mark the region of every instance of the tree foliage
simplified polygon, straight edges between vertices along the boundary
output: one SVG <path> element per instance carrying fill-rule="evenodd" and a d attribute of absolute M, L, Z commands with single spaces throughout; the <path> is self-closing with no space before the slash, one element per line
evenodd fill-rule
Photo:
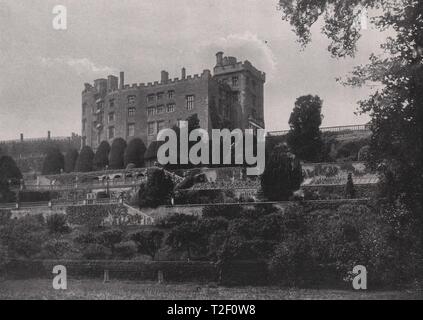
<path fill-rule="evenodd" d="M 99 146 L 95 154 L 94 158 L 93 163 L 95 170 L 104 170 L 109 164 L 109 158 L 110 148 L 111 150 L 109 143 L 106 141 L 102 141 Z"/>
<path fill-rule="evenodd" d="M 310 29 L 320 16 L 324 18 L 322 31 L 331 41 L 329 49 L 334 57 L 354 56 L 357 46 L 357 42 L 361 35 L 359 22 L 361 14 L 366 11 L 373 14 L 369 21 L 377 30 L 384 31 L 388 29 L 395 31 L 381 46 L 385 54 L 379 56 L 372 54 L 367 65 L 356 67 L 350 76 L 343 83 L 347 85 L 358 86 L 379 84 L 379 88 L 366 100 L 360 102 L 360 111 L 371 115 L 372 142 L 370 152 L 374 168 L 378 168 L 381 174 L 392 172 L 394 193 L 406 195 L 406 199 L 417 200 L 423 204 L 423 56 L 423 2 L 415 0 L 386 1 L 382 0 L 346 1 L 322 0 L 280 0 L 279 3 L 283 18 L 291 23 L 303 46 L 311 41 Z"/>
<path fill-rule="evenodd" d="M 59 148 L 56 146 L 51 146 L 48 150 L 45 158 L 43 163 L 42 172 L 43 175 L 55 174 L 59 174 L 64 168 L 65 163 L 65 159 Z"/>
<path fill-rule="evenodd" d="M 73 172 L 75 169 L 76 163 L 79 155 L 78 151 L 74 148 L 69 148 L 66 153 L 65 155 L 64 162 L 64 171 L 67 173 Z"/>
<path fill-rule="evenodd" d="M 110 169 L 123 169 L 124 167 L 124 155 L 127 145 L 125 140 L 121 138 L 116 138 L 113 142 L 111 147 L 109 159 L 109 165 Z"/>
<path fill-rule="evenodd" d="M 290 153 L 287 146 L 280 144 L 275 147 L 271 152 L 270 157 L 266 157 L 266 164 L 264 172 L 261 177 L 261 184 L 264 195 L 270 200 L 275 201 L 288 200 L 291 195 L 292 195 L 293 191 L 298 190 L 302 181 L 302 171 L 300 161 L 291 153 Z"/>
<path fill-rule="evenodd" d="M 173 193 L 174 184 L 171 178 L 166 174 L 164 170 L 160 169 L 150 169 L 148 172 L 147 183 L 140 186 L 139 197 L 139 202 L 140 207 L 156 207 L 164 204 L 168 204 Z"/>
<path fill-rule="evenodd" d="M 139 138 L 133 138 L 129 143 L 125 151 L 124 158 L 124 165 L 126 168 L 129 164 L 133 164 L 136 168 L 141 168 L 144 164 L 144 154 L 146 151 L 146 147 L 143 141 Z"/>
<path fill-rule="evenodd" d="M 323 102 L 318 96 L 306 95 L 298 98 L 295 103 L 295 106 L 289 120 L 290 130 L 287 140 L 290 148 L 295 155 L 302 160 L 312 162 L 318 162 L 322 160 L 323 144 L 321 136 L 320 127 L 323 117 L 321 111 Z"/>
<path fill-rule="evenodd" d="M 139 253 L 148 255 L 154 260 L 157 253 L 161 247 L 164 235 L 164 233 L 160 231 L 156 230 L 147 230 L 141 231 L 135 233 L 130 236 L 131 240 L 135 242 L 137 246 Z"/>
<path fill-rule="evenodd" d="M 77 159 L 75 171 L 80 172 L 88 172 L 93 171 L 93 165 L 94 153 L 90 146 L 84 146 L 81 150 L 78 159 Z"/>

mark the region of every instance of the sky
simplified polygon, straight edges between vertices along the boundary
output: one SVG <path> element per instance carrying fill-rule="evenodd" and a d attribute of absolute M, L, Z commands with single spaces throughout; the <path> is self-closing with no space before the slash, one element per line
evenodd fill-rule
<path fill-rule="evenodd" d="M 188 75 L 200 73 L 205 69 L 212 70 L 215 64 L 215 53 L 221 51 L 240 60 L 248 60 L 255 66 L 268 74 L 265 86 L 265 122 L 267 130 L 281 130 L 289 128 L 288 120 L 296 99 L 305 94 L 318 94 L 323 100 L 323 126 L 362 124 L 368 121 L 367 115 L 355 115 L 358 101 L 367 97 L 372 89 L 343 87 L 334 79 L 347 75 L 354 66 L 366 63 L 372 52 L 380 53 L 379 47 L 383 37 L 376 29 L 363 30 L 358 47 L 358 52 L 354 58 L 333 59 L 327 49 L 329 42 L 321 33 L 318 24 L 313 29 L 312 43 L 303 51 L 290 25 L 282 20 L 276 6 L 277 0 L 32 0 L 0 0 L 0 140 L 17 139 L 22 132 L 25 137 L 44 137 L 49 130 L 53 136 L 69 136 L 72 132 L 81 133 L 81 92 L 85 83 L 124 71 L 126 84 L 159 81 L 161 69 L 169 71 L 171 78 L 180 77 L 180 69 L 185 66 Z M 54 17 L 52 10 L 55 5 L 64 5 L 67 9 L 67 30 L 55 30 L 52 25 Z"/>

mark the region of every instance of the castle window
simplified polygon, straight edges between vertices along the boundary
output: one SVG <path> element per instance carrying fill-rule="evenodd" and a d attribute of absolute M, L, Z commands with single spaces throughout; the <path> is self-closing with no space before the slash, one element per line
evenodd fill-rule
<path fill-rule="evenodd" d="M 135 116 L 136 110 L 134 107 L 130 107 L 132 108 L 128 108 L 128 117 L 132 117 Z"/>
<path fill-rule="evenodd" d="M 156 114 L 156 108 L 154 107 L 151 107 L 147 108 L 147 114 L 148 116 L 152 116 Z"/>
<path fill-rule="evenodd" d="M 171 90 L 169 91 L 168 92 L 168 99 L 173 99 L 174 97 L 174 95 L 175 91 Z"/>
<path fill-rule="evenodd" d="M 131 95 L 127 97 L 128 104 L 132 105 L 135 104 L 136 98 L 136 96 L 135 95 Z"/>
<path fill-rule="evenodd" d="M 87 123 L 86 119 L 83 119 L 82 122 L 82 131 L 85 131 L 86 129 L 86 121 Z"/>
<path fill-rule="evenodd" d="M 175 110 L 175 105 L 173 102 L 172 104 L 168 104 L 167 106 L 167 110 L 165 110 L 169 113 L 174 112 Z"/>
<path fill-rule="evenodd" d="M 164 93 L 163 92 L 159 92 L 158 94 L 157 92 L 157 98 L 158 100 L 162 100 L 164 95 Z"/>
<path fill-rule="evenodd" d="M 165 129 L 165 121 L 158 121 L 157 124 L 157 132 L 159 132 L 164 129 Z"/>
<path fill-rule="evenodd" d="M 186 96 L 186 104 L 187 110 L 192 110 L 194 108 L 195 96 L 193 95 L 190 95 Z"/>
<path fill-rule="evenodd" d="M 157 114 L 161 114 L 165 112 L 164 105 L 161 105 L 157 106 Z"/>
<path fill-rule="evenodd" d="M 109 107 L 112 108 L 115 106 L 115 99 L 110 99 L 109 102 Z"/>
<path fill-rule="evenodd" d="M 135 124 L 131 123 L 132 124 L 128 124 L 127 131 L 127 136 L 129 137 L 133 137 L 135 134 Z"/>
<path fill-rule="evenodd" d="M 238 87 L 238 77 L 236 76 L 234 77 L 232 77 L 232 85 L 236 87 L 237 85 Z"/>
<path fill-rule="evenodd" d="M 110 112 L 108 115 L 108 122 L 111 122 L 115 120 L 115 113 L 114 112 Z"/>
<path fill-rule="evenodd" d="M 115 128 L 116 127 L 112 126 L 108 128 L 108 139 L 113 139 L 115 136 Z"/>
<path fill-rule="evenodd" d="M 257 100 L 255 95 L 252 95 L 252 104 L 255 109 L 256 106 L 256 100 Z"/>
<path fill-rule="evenodd" d="M 155 130 L 156 126 L 155 127 L 155 122 L 149 122 L 148 125 L 148 135 L 153 135 L 155 134 Z"/>
<path fill-rule="evenodd" d="M 154 103 L 155 101 L 155 95 L 153 94 L 151 94 L 147 96 L 147 102 L 150 103 Z"/>

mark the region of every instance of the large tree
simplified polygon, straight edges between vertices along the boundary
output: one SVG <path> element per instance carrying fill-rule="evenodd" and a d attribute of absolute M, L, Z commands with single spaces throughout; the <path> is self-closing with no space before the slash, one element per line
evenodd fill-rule
<path fill-rule="evenodd" d="M 64 162 L 64 171 L 67 173 L 73 172 L 75 168 L 77 160 L 79 155 L 77 150 L 74 148 L 69 148 L 66 153 L 65 155 Z"/>
<path fill-rule="evenodd" d="M 99 146 L 95 154 L 93 162 L 95 171 L 96 170 L 104 170 L 109 164 L 109 158 L 110 148 L 111 150 L 109 143 L 106 141 L 102 141 Z"/>
<path fill-rule="evenodd" d="M 367 11 L 371 18 L 368 22 L 381 31 L 393 30 L 394 34 L 388 38 L 382 46 L 385 54 L 378 56 L 372 54 L 367 65 L 356 67 L 344 84 L 358 86 L 369 84 L 379 84 L 380 86 L 368 99 L 360 102 L 360 111 L 370 114 L 372 131 L 371 156 L 374 167 L 380 169 L 381 174 L 390 172 L 395 181 L 392 185 L 397 195 L 405 195 L 407 199 L 423 203 L 423 2 L 419 0 L 361 0 L 345 1 L 323 0 L 279 0 L 283 18 L 291 23 L 302 44 L 307 45 L 311 39 L 310 28 L 318 21 L 319 17 L 323 17 L 323 32 L 331 41 L 329 49 L 334 57 L 354 56 L 357 42 L 361 35 L 359 20 Z"/>
<path fill-rule="evenodd" d="M 111 147 L 109 159 L 109 165 L 110 169 L 123 169 L 124 167 L 124 155 L 127 145 L 125 140 L 121 138 L 116 138 L 113 142 Z"/>
<path fill-rule="evenodd" d="M 302 169 L 299 160 L 291 153 L 289 151 L 287 146 L 279 143 L 271 152 L 269 157 L 266 157 L 266 164 L 265 169 L 261 177 L 261 182 L 262 190 L 266 198 L 272 201 L 283 201 L 288 200 L 295 190 L 298 190 L 302 181 Z"/>
<path fill-rule="evenodd" d="M 0 159 L 0 202 L 11 202 L 15 200 L 15 196 L 14 192 L 10 191 L 10 185 L 19 186 L 22 175 L 14 160 L 9 156 L 2 156 Z"/>
<path fill-rule="evenodd" d="M 81 150 L 78 159 L 76 163 L 75 170 L 77 172 L 88 172 L 93 171 L 93 165 L 94 153 L 90 146 L 84 146 Z"/>
<path fill-rule="evenodd" d="M 139 195 L 139 203 L 140 207 L 156 207 L 160 205 L 168 204 L 173 193 L 174 184 L 172 180 L 166 173 L 164 170 L 155 168 L 148 170 L 147 183 L 140 186 Z"/>
<path fill-rule="evenodd" d="M 133 164 L 136 168 L 142 167 L 144 164 L 144 154 L 146 151 L 146 147 L 143 141 L 139 138 L 133 138 L 129 143 L 125 151 L 124 158 L 124 164 L 126 168 L 129 164 Z"/>
<path fill-rule="evenodd" d="M 307 95 L 298 98 L 295 103 L 295 106 L 289 120 L 290 130 L 287 138 L 289 147 L 298 158 L 305 161 L 316 162 L 320 161 L 322 159 L 323 143 L 321 137 L 320 127 L 323 117 L 321 113 L 322 105 L 322 101 L 318 96 Z"/>
<path fill-rule="evenodd" d="M 45 158 L 43 163 L 42 172 L 43 175 L 56 174 L 57 174 L 61 173 L 64 168 L 65 159 L 59 148 L 56 146 L 51 146 L 48 150 Z"/>

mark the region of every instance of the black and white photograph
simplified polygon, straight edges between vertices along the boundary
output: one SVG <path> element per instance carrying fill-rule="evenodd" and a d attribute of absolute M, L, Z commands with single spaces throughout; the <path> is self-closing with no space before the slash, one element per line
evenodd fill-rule
<path fill-rule="evenodd" d="M 0 300 L 136 300 L 150 307 L 153 318 L 255 318 L 264 314 L 267 303 L 291 300 L 423 300 L 423 1 L 417 0 L 84 0 L 0 0 Z"/>

